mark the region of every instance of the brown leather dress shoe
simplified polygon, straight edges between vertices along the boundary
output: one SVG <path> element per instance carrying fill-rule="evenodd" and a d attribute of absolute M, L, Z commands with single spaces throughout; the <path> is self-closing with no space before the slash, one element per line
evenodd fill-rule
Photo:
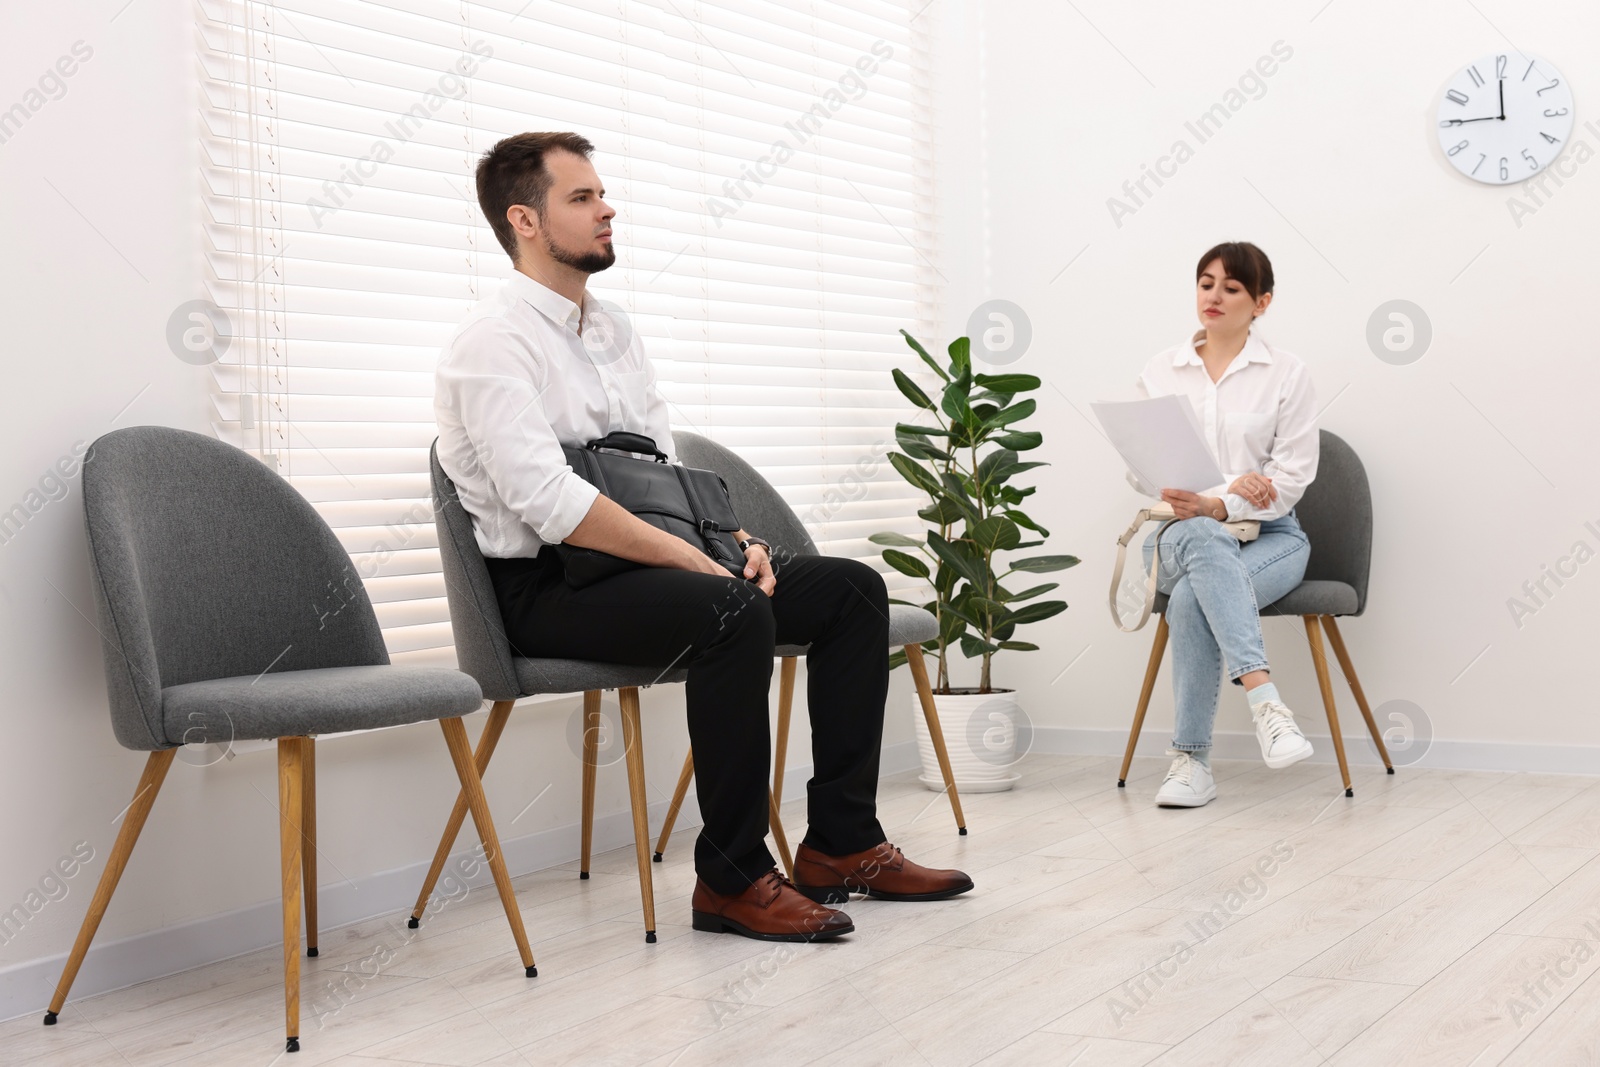
<path fill-rule="evenodd" d="M 801 895 L 793 884 L 774 868 L 739 895 L 728 896 L 717 893 L 699 879 L 692 895 L 692 929 L 709 932 L 731 932 L 766 941 L 801 942 L 831 939 L 854 931 L 853 921 L 846 914 L 817 904 Z"/>
<path fill-rule="evenodd" d="M 795 856 L 795 874 L 798 890 L 813 900 L 824 904 L 845 903 L 852 891 L 878 899 L 897 901 L 933 901 L 946 899 L 969 891 L 975 887 L 969 876 L 959 870 L 931 869 L 908 860 L 900 849 L 887 841 L 873 848 L 848 856 L 830 857 L 803 843 Z"/>

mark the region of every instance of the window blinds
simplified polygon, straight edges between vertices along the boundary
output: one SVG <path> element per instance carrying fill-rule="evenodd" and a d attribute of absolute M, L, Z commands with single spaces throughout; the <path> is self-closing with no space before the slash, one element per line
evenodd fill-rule
<path fill-rule="evenodd" d="M 228 314 L 234 336 L 212 371 L 215 432 L 277 468 L 327 519 L 353 557 L 397 663 L 454 663 L 427 482 L 434 364 L 456 321 L 511 268 L 476 206 L 473 172 L 479 155 L 503 136 L 527 130 L 575 129 L 597 144 L 595 162 L 618 214 L 618 264 L 593 279 L 590 291 L 625 311 L 653 359 L 674 423 L 736 448 L 775 484 L 828 553 L 879 561 L 866 535 L 883 528 L 914 532 L 920 499 L 886 463 L 895 421 L 909 416 L 888 371 L 914 365 L 898 329 L 926 336 L 938 290 L 932 206 L 932 145 L 923 54 L 928 25 L 909 0 L 613 0 L 459 3 L 436 0 L 199 0 L 203 186 L 209 297 Z"/>

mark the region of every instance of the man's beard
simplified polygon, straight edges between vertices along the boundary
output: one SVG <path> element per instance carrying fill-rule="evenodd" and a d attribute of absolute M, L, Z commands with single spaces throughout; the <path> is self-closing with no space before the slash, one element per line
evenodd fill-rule
<path fill-rule="evenodd" d="M 548 254 L 557 262 L 588 274 L 593 274 L 605 270 L 614 264 L 616 256 L 614 248 L 608 244 L 603 251 L 578 253 L 572 253 L 556 245 L 549 235 L 545 233 L 544 238 Z"/>

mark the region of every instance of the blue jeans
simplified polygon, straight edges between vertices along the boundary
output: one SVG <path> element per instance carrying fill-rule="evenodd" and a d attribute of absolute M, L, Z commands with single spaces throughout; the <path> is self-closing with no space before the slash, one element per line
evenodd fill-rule
<path fill-rule="evenodd" d="M 1176 522 L 1162 532 L 1158 590 L 1169 595 L 1165 616 L 1170 629 L 1176 718 L 1173 747 L 1184 752 L 1210 748 L 1224 661 L 1235 685 L 1241 675 L 1268 667 L 1259 619 L 1259 606 L 1269 605 L 1295 588 L 1304 576 L 1310 552 L 1309 542 L 1292 511 L 1288 516 L 1262 523 L 1258 540 L 1242 544 L 1213 519 L 1198 517 Z M 1143 546 L 1147 574 L 1157 534 L 1152 533 Z"/>

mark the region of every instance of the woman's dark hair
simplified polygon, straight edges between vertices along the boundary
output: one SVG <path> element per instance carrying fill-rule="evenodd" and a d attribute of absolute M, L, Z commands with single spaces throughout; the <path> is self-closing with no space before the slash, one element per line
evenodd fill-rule
<path fill-rule="evenodd" d="M 477 192 L 481 209 L 503 249 L 516 261 L 516 234 L 506 217 L 507 208 L 515 204 L 527 205 L 542 219 L 545 213 L 547 194 L 554 180 L 543 162 L 549 151 L 565 151 L 588 159 L 595 148 L 586 138 L 572 132 L 538 132 L 514 135 L 499 141 L 481 158 L 476 171 Z"/>
<path fill-rule="evenodd" d="M 1200 259 L 1196 269 L 1197 284 L 1209 264 L 1220 258 L 1227 276 L 1241 284 L 1253 299 L 1258 299 L 1264 294 L 1272 293 L 1274 288 L 1274 276 L 1270 261 L 1264 252 L 1250 242 L 1224 242 L 1207 251 Z"/>

